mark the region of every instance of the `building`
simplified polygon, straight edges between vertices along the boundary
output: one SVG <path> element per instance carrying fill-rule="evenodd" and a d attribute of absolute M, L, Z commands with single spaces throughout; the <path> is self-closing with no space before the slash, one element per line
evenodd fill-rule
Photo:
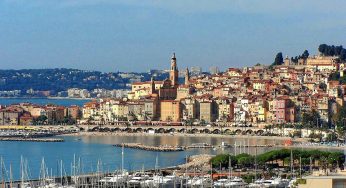
<path fill-rule="evenodd" d="M 200 121 L 205 121 L 206 123 L 215 122 L 216 118 L 216 106 L 214 101 L 208 100 L 203 100 L 199 102 L 200 112 Z"/>
<path fill-rule="evenodd" d="M 171 59 L 171 66 L 169 76 L 170 76 L 169 80 L 170 79 L 172 83 L 172 85 L 176 87 L 179 83 L 178 78 L 179 72 L 177 66 L 176 57 L 174 52 L 173 55 Z"/>
<path fill-rule="evenodd" d="M 162 121 L 177 122 L 181 121 L 182 116 L 181 115 L 181 106 L 179 101 L 175 100 L 162 100 L 160 103 L 160 113 L 161 115 L 160 120 Z"/>

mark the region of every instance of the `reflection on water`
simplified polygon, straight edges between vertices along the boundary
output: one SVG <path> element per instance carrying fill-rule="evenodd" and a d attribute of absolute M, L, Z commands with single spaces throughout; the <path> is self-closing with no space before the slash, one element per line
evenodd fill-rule
<path fill-rule="evenodd" d="M 85 172 L 95 171 L 97 167 L 97 161 L 102 160 L 102 171 L 112 171 L 121 167 L 121 148 L 113 147 L 111 144 L 127 142 L 131 142 L 142 143 L 148 145 L 189 145 L 193 143 L 208 143 L 214 145 L 220 145 L 222 141 L 231 144 L 243 142 L 253 145 L 258 144 L 262 145 L 267 144 L 278 144 L 283 142 L 283 140 L 268 139 L 238 138 L 215 138 L 194 136 L 196 137 L 174 136 L 170 135 L 164 136 L 124 136 L 111 135 L 107 136 L 77 136 L 79 137 L 70 136 L 64 137 L 65 142 L 57 143 L 23 142 L 0 142 L 0 156 L 4 157 L 5 163 L 8 170 L 11 162 L 12 166 L 14 179 L 20 178 L 20 157 L 22 156 L 28 160 L 29 173 L 30 178 L 35 178 L 39 177 L 40 165 L 43 156 L 47 166 L 53 174 L 59 174 L 59 161 L 62 160 L 64 164 L 64 170 L 66 174 L 70 174 L 73 161 L 73 156 L 77 155 L 77 162 L 80 158 L 82 165 L 80 171 Z M 161 152 L 147 151 L 125 148 L 125 167 L 129 170 L 147 169 L 153 169 L 155 166 L 155 158 L 158 157 L 159 161 L 159 167 L 163 167 L 174 166 L 178 164 L 184 163 L 186 156 L 198 154 L 203 154 L 234 153 L 234 149 L 228 148 L 225 149 L 219 148 L 215 150 L 211 149 L 195 149 L 179 152 Z M 255 148 L 249 148 L 241 151 L 246 152 L 255 153 Z M 276 148 L 258 148 L 259 153 Z M 240 152 L 238 147 L 236 153 Z"/>
<path fill-rule="evenodd" d="M 210 144 L 214 146 L 220 146 L 222 142 L 224 142 L 233 146 L 236 144 L 237 146 L 242 145 L 280 145 L 284 143 L 284 139 L 260 139 L 249 136 L 241 137 L 232 137 L 232 136 L 224 138 L 218 137 L 214 137 L 198 135 L 194 136 L 174 135 L 138 135 L 135 136 L 131 135 L 106 135 L 98 136 L 92 135 L 94 136 L 81 136 L 82 141 L 86 143 L 92 143 L 109 144 L 134 143 L 141 143 L 145 145 L 150 145 L 157 146 L 161 145 L 180 146 L 188 146 L 194 143 L 206 143 Z M 203 149 L 203 152 L 210 153 L 214 154 L 214 150 L 210 149 Z M 227 151 L 232 151 L 231 149 L 227 149 L 223 150 L 220 147 L 220 150 L 217 150 L 216 153 Z M 259 148 L 258 151 L 261 152 L 268 150 L 270 148 Z M 254 148 L 250 148 L 250 154 L 254 154 L 255 151 Z"/>

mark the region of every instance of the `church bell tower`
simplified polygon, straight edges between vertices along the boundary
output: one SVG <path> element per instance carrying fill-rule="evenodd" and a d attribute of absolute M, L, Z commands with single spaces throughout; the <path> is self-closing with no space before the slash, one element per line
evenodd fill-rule
<path fill-rule="evenodd" d="M 170 77 L 170 81 L 171 80 L 173 86 L 177 86 L 179 84 L 178 81 L 178 72 L 179 74 L 177 66 L 175 53 L 173 53 L 173 55 L 171 59 Z"/>

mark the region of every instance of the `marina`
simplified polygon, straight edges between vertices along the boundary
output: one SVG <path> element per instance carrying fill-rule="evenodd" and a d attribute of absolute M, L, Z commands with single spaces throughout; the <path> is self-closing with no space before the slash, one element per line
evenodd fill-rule
<path fill-rule="evenodd" d="M 232 144 L 236 142 L 243 142 L 244 139 L 236 138 L 198 137 L 180 136 L 178 135 L 173 137 L 156 135 L 147 136 L 143 135 L 104 135 L 100 136 L 94 135 L 83 135 L 79 136 L 57 136 L 65 141 L 63 142 L 20 142 L 8 141 L 0 142 L 0 156 L 2 156 L 7 167 L 11 164 L 14 169 L 20 169 L 20 160 L 21 156 L 28 158 L 28 165 L 30 169 L 30 179 L 37 179 L 40 168 L 40 162 L 43 156 L 46 160 L 46 164 L 52 169 L 52 173 L 58 175 L 57 161 L 63 160 L 65 164 L 66 174 L 71 174 L 73 159 L 73 155 L 80 156 L 80 159 L 83 163 L 83 173 L 94 172 L 97 167 L 97 161 L 102 160 L 103 162 L 100 168 L 104 173 L 120 169 L 121 163 L 120 155 L 121 151 L 121 147 L 114 147 L 115 144 L 128 143 L 142 143 L 143 145 L 160 146 L 164 145 L 173 146 L 188 146 L 194 143 L 207 143 L 214 146 L 221 145 L 222 141 Z M 241 152 L 239 148 L 224 148 L 218 147 L 216 148 L 192 148 L 187 150 L 174 152 L 168 152 L 150 151 L 127 148 L 125 148 L 125 158 L 124 167 L 130 171 L 139 170 L 143 168 L 146 170 L 155 168 L 155 158 L 159 157 L 159 164 L 160 168 L 176 166 L 185 162 L 186 156 L 191 156 L 201 154 L 209 154 L 214 155 L 226 152 L 237 153 Z M 283 141 L 270 139 L 250 139 L 249 144 L 279 144 Z M 20 180 L 19 170 L 13 171 L 13 180 Z M 275 147 L 267 148 L 257 148 L 259 154 L 276 148 Z M 254 153 L 256 148 L 250 148 L 244 152 L 242 147 L 242 152 Z"/>
<path fill-rule="evenodd" d="M 170 146 L 166 145 L 160 146 L 149 146 L 138 143 L 122 143 L 120 144 L 115 144 L 114 146 L 118 147 L 122 147 L 138 149 L 150 151 L 170 152 L 179 151 L 184 151 L 184 149 L 183 147 L 175 146 Z"/>

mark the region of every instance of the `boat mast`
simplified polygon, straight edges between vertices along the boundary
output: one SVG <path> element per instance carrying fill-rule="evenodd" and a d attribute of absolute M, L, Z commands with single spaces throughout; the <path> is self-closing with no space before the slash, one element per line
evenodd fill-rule
<path fill-rule="evenodd" d="M 155 168 L 155 172 L 157 175 L 158 167 L 158 155 L 156 157 Z"/>
<path fill-rule="evenodd" d="M 10 164 L 10 188 L 12 188 L 12 161 Z"/>
<path fill-rule="evenodd" d="M 301 159 L 301 155 L 300 158 L 300 179 L 302 175 L 302 168 Z"/>
<path fill-rule="evenodd" d="M 293 153 L 291 148 L 291 157 L 290 155 L 291 161 L 291 165 L 290 163 L 291 167 L 291 179 L 293 176 Z"/>
<path fill-rule="evenodd" d="M 62 160 L 60 160 L 60 181 L 62 182 L 60 182 L 63 187 L 63 174 L 62 170 L 63 172 L 63 167 Z"/>
<path fill-rule="evenodd" d="M 257 180 L 257 144 L 255 147 L 255 180 Z"/>
<path fill-rule="evenodd" d="M 21 177 L 21 186 L 23 186 L 24 182 L 24 178 L 23 171 L 24 171 L 23 167 L 24 169 L 23 164 L 23 158 L 21 155 L 20 163 Z"/>
<path fill-rule="evenodd" d="M 121 152 L 122 157 L 122 161 L 121 165 L 122 173 L 124 172 L 124 143 L 122 146 L 122 154 Z"/>
<path fill-rule="evenodd" d="M 231 158 L 229 154 L 229 172 L 228 179 L 232 178 L 231 177 L 231 167 L 232 169 L 231 164 Z"/>
<path fill-rule="evenodd" d="M 5 172 L 4 174 L 4 167 L 3 158 L 1 155 L 1 172 L 2 184 L 2 188 L 5 188 L 5 183 L 4 176 Z"/>

